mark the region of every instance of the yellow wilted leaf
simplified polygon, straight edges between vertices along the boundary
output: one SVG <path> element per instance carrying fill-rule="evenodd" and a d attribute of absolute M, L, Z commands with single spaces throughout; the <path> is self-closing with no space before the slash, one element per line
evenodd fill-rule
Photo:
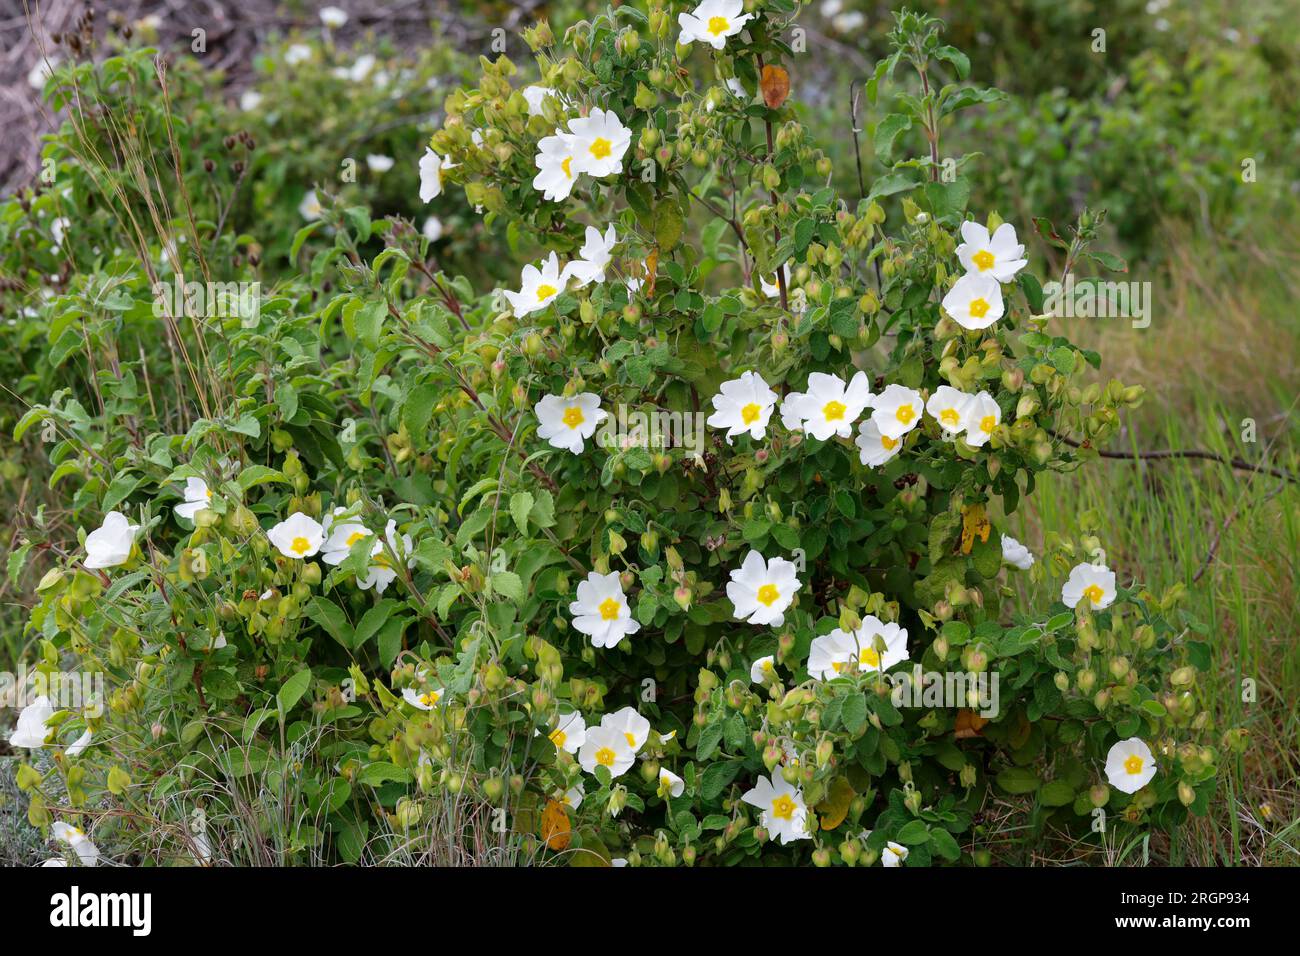
<path fill-rule="evenodd" d="M 820 826 L 822 830 L 834 830 L 843 822 L 848 812 L 850 805 L 856 794 L 852 786 L 845 777 L 838 777 L 834 782 L 826 798 L 815 807 L 820 819 Z"/>
<path fill-rule="evenodd" d="M 955 721 L 955 738 L 962 739 L 981 736 L 982 727 L 990 721 L 973 710 L 964 707 L 958 711 Z"/>
<path fill-rule="evenodd" d="M 979 537 L 982 542 L 987 542 L 991 528 L 990 524 L 986 516 L 984 505 L 978 503 L 965 506 L 962 510 L 963 524 L 961 542 L 961 554 L 970 554 L 976 537 Z"/>
<path fill-rule="evenodd" d="M 572 839 L 571 827 L 566 804 L 553 799 L 548 801 L 542 813 L 539 834 L 551 850 L 562 851 L 568 848 Z"/>
<path fill-rule="evenodd" d="M 789 94 L 790 88 L 789 74 L 783 67 L 772 65 L 765 65 L 762 70 L 760 82 L 760 86 L 766 106 L 771 109 L 777 109 L 784 103 Z"/>
<path fill-rule="evenodd" d="M 646 272 L 645 285 L 646 295 L 652 298 L 654 294 L 657 271 L 657 265 L 659 258 L 659 253 L 657 249 L 653 249 L 646 258 L 645 263 Z"/>

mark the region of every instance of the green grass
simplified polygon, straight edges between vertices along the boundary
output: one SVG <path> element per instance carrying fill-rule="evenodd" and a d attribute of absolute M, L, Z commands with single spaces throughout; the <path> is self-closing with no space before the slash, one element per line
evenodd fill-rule
<path fill-rule="evenodd" d="M 1186 608 L 1207 627 L 1214 662 L 1197 686 L 1203 708 L 1210 712 L 1216 743 L 1226 728 L 1240 726 L 1249 731 L 1249 746 L 1240 757 L 1224 753 L 1225 772 L 1209 818 L 1197 820 L 1154 858 L 1190 865 L 1300 865 L 1300 709 L 1300 646 L 1297 642 L 1297 596 L 1300 591 L 1300 484 L 1214 462 L 1177 459 L 1130 461 L 1103 459 L 1043 481 L 1009 525 L 1032 550 L 1041 551 L 1046 535 L 1078 536 L 1080 515 L 1093 510 L 1100 518 L 1099 539 L 1122 582 L 1136 581 L 1158 594 L 1179 583 L 1187 587 Z M 1148 330 L 1134 330 L 1126 323 L 1069 328 L 1067 334 L 1081 342 L 1094 338 L 1110 363 L 1102 372 L 1148 388 L 1149 398 L 1128 420 L 1123 439 L 1107 447 L 1132 454 L 1162 449 L 1199 449 L 1300 474 L 1296 421 L 1298 383 L 1294 363 L 1300 340 L 1291 302 L 1300 280 L 1300 263 L 1267 249 L 1216 248 L 1214 243 L 1170 236 L 1172 270 L 1157 286 L 1157 301 L 1164 307 Z M 1014 578 L 1031 606 L 1043 606 L 1059 594 L 1059 579 L 1032 583 L 1022 574 Z M 1242 441 L 1242 419 L 1256 421 L 1256 441 Z M 1255 702 L 1243 701 L 1243 680 L 1255 683 Z"/>

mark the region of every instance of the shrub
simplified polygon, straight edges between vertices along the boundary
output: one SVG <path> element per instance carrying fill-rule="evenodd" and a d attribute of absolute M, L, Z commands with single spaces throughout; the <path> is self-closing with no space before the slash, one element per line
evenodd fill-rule
<path fill-rule="evenodd" d="M 76 820 L 143 860 L 208 859 L 219 846 L 273 846 L 277 859 L 359 861 L 459 847 L 436 858 L 653 864 L 985 862 L 980 812 L 995 792 L 1032 802 L 1037 821 L 1123 843 L 1207 809 L 1217 760 L 1195 686 L 1208 657 L 1178 598 L 1116 581 L 1083 515 L 1078 541 L 1051 540 L 1027 573 L 1061 578 L 1063 600 L 1046 609 L 1014 608 L 1002 565 L 1030 559 L 997 531 L 1044 471 L 1080 468 L 1143 395 L 1140 386 L 1075 384 L 1084 366 L 1102 361 L 1051 332 L 1042 293 L 997 213 L 968 220 L 967 155 L 945 165 L 939 146 L 949 115 L 998 97 L 964 82 L 970 65 L 928 16 L 900 13 L 867 95 L 894 103 L 873 134 L 885 157 L 909 130 L 930 147 L 881 171 L 852 208 L 829 185 L 830 161 L 808 138 L 788 99 L 798 66 L 783 38 L 798 8 L 786 0 L 715 9 L 679 38 L 678 7 L 613 8 L 557 37 L 545 22 L 527 31 L 540 76 L 527 97 L 510 60 L 483 61 L 477 85 L 452 92 L 421 169 L 425 184 L 462 191 L 525 266 L 517 292 L 485 293 L 428 263 L 428 243 L 408 222 L 332 205 L 289 246 L 312 251 L 310 267 L 247 311 L 165 313 L 160 346 L 150 271 L 137 264 L 90 277 L 44 307 L 38 322 L 74 322 L 109 355 L 77 395 L 65 388 L 22 416 L 15 439 L 48 435 L 52 473 L 82 528 L 76 544 L 36 521 L 10 569 L 39 554 L 49 563 L 29 625 L 48 673 L 67 655 L 109 680 L 105 714 L 57 711 L 46 722 L 62 746 L 85 728 L 91 745 L 23 778 L 34 824 Z M 1102 214 L 1086 212 L 1060 242 L 1067 261 L 1123 265 L 1089 248 Z M 902 698 L 893 678 L 911 670 L 965 682 L 941 697 Z M 231 838 L 215 831 L 268 791 L 287 809 Z M 203 850 L 195 845 L 191 800 L 202 808 Z M 471 852 L 495 838 L 500 856 Z M 45 793 L 57 775 L 67 800 Z"/>

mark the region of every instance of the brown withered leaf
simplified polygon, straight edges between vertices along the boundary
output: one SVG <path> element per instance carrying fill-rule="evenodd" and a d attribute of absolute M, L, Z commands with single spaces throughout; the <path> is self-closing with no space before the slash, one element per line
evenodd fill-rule
<path fill-rule="evenodd" d="M 771 109 L 778 109 L 786 100 L 790 91 L 790 80 L 788 72 L 782 67 L 774 65 L 765 65 L 762 70 L 760 82 L 760 88 L 766 105 Z"/>
<path fill-rule="evenodd" d="M 542 814 L 539 832 L 549 849 L 556 851 L 562 851 L 568 848 L 572 838 L 571 826 L 566 803 L 552 799 L 547 802 Z"/>
<path fill-rule="evenodd" d="M 645 285 L 646 294 L 648 298 L 653 298 L 659 257 L 658 249 L 652 249 L 645 261 L 646 272 Z"/>
<path fill-rule="evenodd" d="M 989 723 L 988 719 L 981 716 L 975 711 L 967 708 L 960 708 L 957 714 L 954 727 L 956 739 L 963 739 L 981 736 L 982 727 Z"/>

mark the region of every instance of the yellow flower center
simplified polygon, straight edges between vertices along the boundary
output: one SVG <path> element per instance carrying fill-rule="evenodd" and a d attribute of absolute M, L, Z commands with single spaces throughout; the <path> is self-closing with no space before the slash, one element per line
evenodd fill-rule
<path fill-rule="evenodd" d="M 729 29 L 729 22 L 727 18 L 718 16 L 710 17 L 708 24 L 708 30 L 713 36 L 717 36 L 725 32 Z"/>
<path fill-rule="evenodd" d="M 310 548 L 310 542 L 306 537 L 298 536 L 293 539 L 289 549 L 300 556 L 304 555 Z"/>
<path fill-rule="evenodd" d="M 880 665 L 880 658 L 878 652 L 872 647 L 860 649 L 859 658 L 859 662 L 861 666 L 866 667 L 878 668 Z"/>
<path fill-rule="evenodd" d="M 996 426 L 997 422 L 995 416 L 991 415 L 987 415 L 982 418 L 980 422 L 980 427 L 983 432 L 990 433 Z"/>
<path fill-rule="evenodd" d="M 615 753 L 611 748 L 605 747 L 599 749 L 595 755 L 595 759 L 598 764 L 607 767 L 613 767 L 616 757 Z"/>
<path fill-rule="evenodd" d="M 633 734 L 629 732 L 625 732 L 624 736 L 629 746 L 634 749 L 636 748 L 636 742 L 635 738 Z"/>
<path fill-rule="evenodd" d="M 960 422 L 960 416 L 958 412 L 955 408 L 949 408 L 942 411 L 940 415 L 941 422 L 946 425 L 955 427 Z"/>
<path fill-rule="evenodd" d="M 824 416 L 827 421 L 831 421 L 843 419 L 846 411 L 846 407 L 843 403 L 833 400 L 824 405 L 823 410 Z"/>
<path fill-rule="evenodd" d="M 972 262 L 982 271 L 986 271 L 992 268 L 995 263 L 995 258 L 993 254 L 986 250 L 981 250 L 972 256 Z"/>
<path fill-rule="evenodd" d="M 1124 767 L 1125 771 L 1130 775 L 1136 775 L 1141 773 L 1143 768 L 1144 762 L 1142 758 L 1136 754 L 1130 756 L 1125 760 Z"/>
<path fill-rule="evenodd" d="M 549 738 L 552 743 L 558 748 L 563 746 L 567 739 L 567 734 L 562 730 L 558 728 L 550 733 Z"/>
<path fill-rule="evenodd" d="M 759 418 L 761 411 L 760 406 L 755 403 L 749 403 L 742 408 L 741 413 L 742 420 L 746 425 L 750 425 Z"/>
<path fill-rule="evenodd" d="M 756 596 L 758 601 L 769 607 L 779 599 L 780 595 L 778 589 L 771 583 L 762 585 L 758 590 Z"/>
<path fill-rule="evenodd" d="M 620 603 L 612 598 L 607 598 L 600 603 L 598 609 L 602 620 L 611 621 L 618 618 L 621 607 Z"/>
<path fill-rule="evenodd" d="M 899 440 L 891 438 L 882 434 L 881 439 L 882 447 L 886 450 L 891 450 L 899 445 Z"/>
<path fill-rule="evenodd" d="M 366 533 L 362 531 L 356 531 L 349 535 L 346 541 L 346 546 L 350 548 L 359 541 L 366 537 Z"/>
<path fill-rule="evenodd" d="M 572 406 L 566 409 L 562 417 L 562 422 L 571 429 L 576 428 L 585 421 L 585 417 L 580 407 L 576 406 Z"/>
<path fill-rule="evenodd" d="M 430 691 L 420 696 L 419 700 L 425 707 L 431 707 L 437 704 L 440 697 L 440 693 L 436 691 Z"/>
<path fill-rule="evenodd" d="M 792 798 L 788 794 L 784 794 L 772 800 L 772 811 L 773 815 L 782 820 L 791 820 L 793 816 L 796 806 Z"/>
<path fill-rule="evenodd" d="M 772 660 L 764 660 L 761 665 L 761 670 L 766 673 L 771 673 L 774 669 L 774 665 Z"/>
<path fill-rule="evenodd" d="M 211 499 L 213 494 L 211 490 L 209 489 L 205 490 L 205 494 L 206 498 L 210 500 Z"/>
<path fill-rule="evenodd" d="M 569 156 L 562 160 L 560 165 L 563 172 L 568 179 L 572 178 L 571 168 L 572 156 Z"/>
<path fill-rule="evenodd" d="M 589 151 L 596 159 L 603 159 L 609 156 L 612 151 L 612 146 L 611 141 L 603 137 L 598 137 L 589 145 Z"/>
<path fill-rule="evenodd" d="M 1087 598 L 1093 606 L 1099 605 L 1103 598 L 1103 591 L 1098 585 L 1094 584 L 1084 589 L 1083 596 Z"/>
<path fill-rule="evenodd" d="M 969 303 L 969 312 L 972 317 L 979 319 L 984 318 L 990 309 L 989 303 L 982 298 L 977 298 Z"/>
<path fill-rule="evenodd" d="M 547 284 L 542 284 L 537 287 L 537 297 L 539 302 L 544 300 L 556 294 L 558 290 L 554 286 Z"/>
<path fill-rule="evenodd" d="M 899 407 L 896 412 L 896 419 L 901 423 L 905 425 L 911 423 L 915 416 L 915 412 L 911 404 L 907 404 Z"/>

